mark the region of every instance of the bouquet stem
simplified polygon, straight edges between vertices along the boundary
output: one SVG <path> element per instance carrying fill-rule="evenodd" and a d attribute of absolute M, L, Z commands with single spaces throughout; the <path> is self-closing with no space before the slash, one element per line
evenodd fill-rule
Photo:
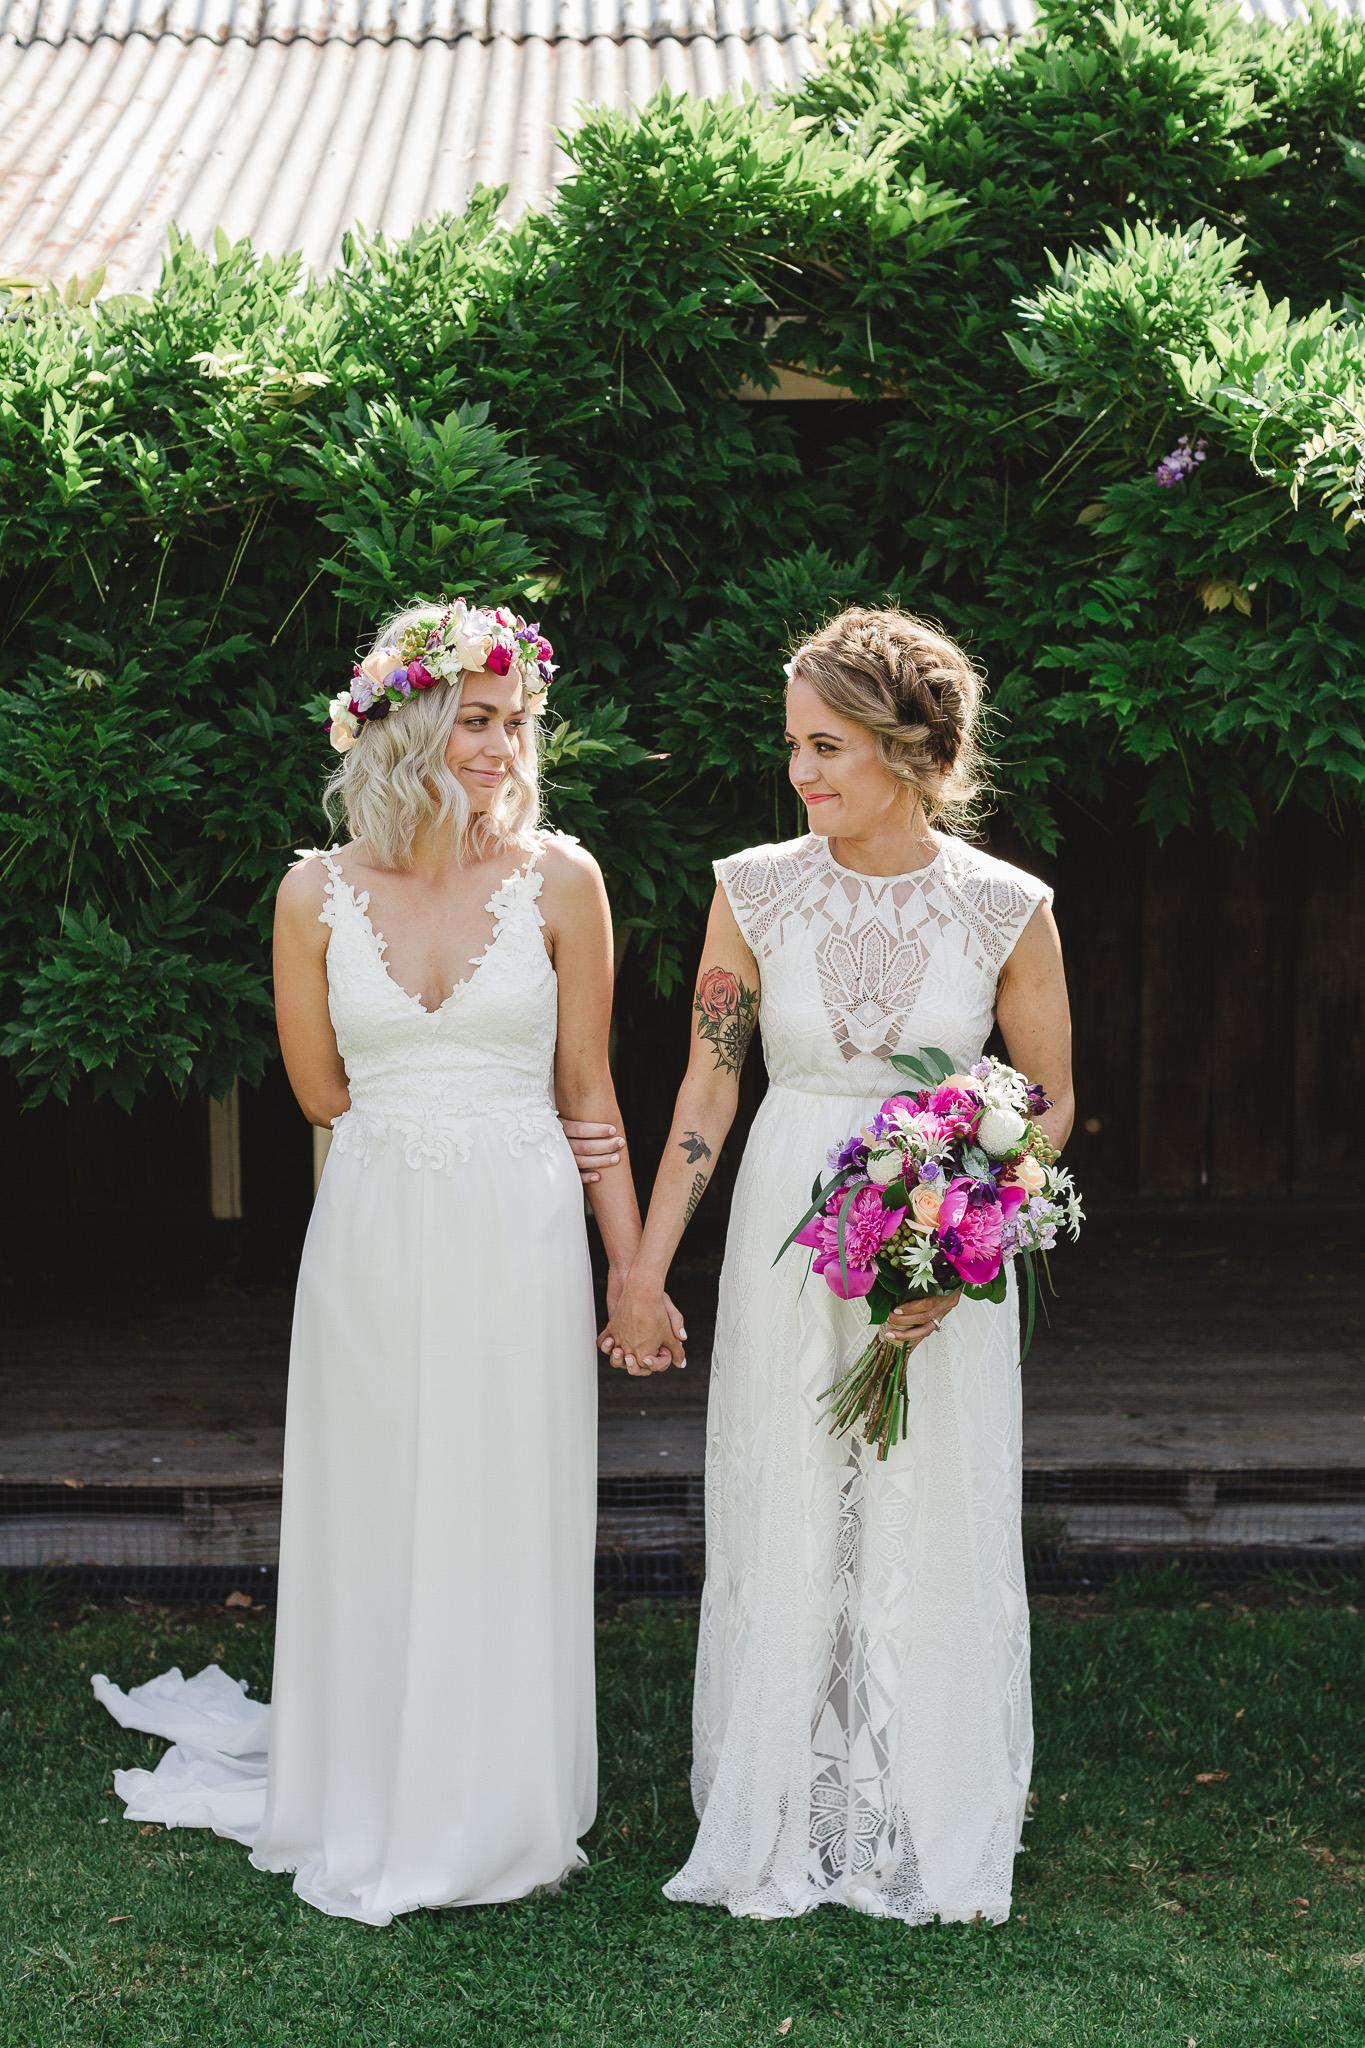
<path fill-rule="evenodd" d="M 907 1344 L 889 1340 L 879 1330 L 854 1365 L 820 1398 L 828 1404 L 832 1429 L 838 1434 L 859 1425 L 866 1441 L 876 1446 L 879 1461 L 885 1461 L 891 1449 L 905 1437 L 908 1429 L 908 1379 L 906 1371 Z"/>

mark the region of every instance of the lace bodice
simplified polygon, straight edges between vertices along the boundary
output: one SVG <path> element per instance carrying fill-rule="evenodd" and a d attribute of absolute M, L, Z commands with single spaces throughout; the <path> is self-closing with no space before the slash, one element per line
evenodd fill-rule
<path fill-rule="evenodd" d="M 979 1058 L 991 1029 L 1000 970 L 1037 905 L 1053 898 L 1051 887 L 1024 871 L 955 838 L 944 837 L 932 862 L 902 877 L 875 877 L 850 871 L 834 860 L 826 840 L 814 833 L 793 841 L 750 849 L 715 862 L 715 870 L 762 974 L 761 1035 L 770 1083 L 817 1094 L 872 1096 L 885 1085 L 887 1057 L 930 1045 L 944 1048 L 965 1068 Z"/>
<path fill-rule="evenodd" d="M 557 979 L 543 939 L 540 906 L 542 840 L 525 864 L 496 887 L 486 906 L 493 921 L 488 944 L 469 964 L 470 972 L 433 1012 L 395 980 L 383 959 L 387 941 L 370 924 L 367 891 L 354 889 L 331 853 L 308 850 L 299 858 L 322 860 L 328 875 L 320 921 L 330 927 L 326 958 L 329 1012 L 348 1079 L 352 1106 L 332 1123 L 334 1149 L 366 1158 L 376 1142 L 400 1142 L 409 1165 L 450 1171 L 468 1156 L 476 1127 L 493 1125 L 517 1154 L 532 1144 L 547 1150 L 561 1138 L 551 1089 L 557 1024 Z"/>

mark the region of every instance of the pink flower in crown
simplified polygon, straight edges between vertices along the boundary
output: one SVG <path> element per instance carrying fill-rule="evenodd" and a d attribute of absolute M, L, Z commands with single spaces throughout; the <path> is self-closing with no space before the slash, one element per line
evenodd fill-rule
<path fill-rule="evenodd" d="M 980 1182 L 961 1176 L 950 1183 L 937 1216 L 937 1247 L 963 1281 L 972 1285 L 986 1285 L 996 1277 L 1002 1266 L 1005 1224 L 1025 1199 L 1023 1188 L 1015 1186 L 1000 1187 L 997 1198 Z"/>
<path fill-rule="evenodd" d="M 793 1241 L 814 1248 L 814 1269 L 840 1299 L 861 1298 L 870 1292 L 876 1280 L 875 1262 L 885 1242 L 894 1235 L 904 1218 L 905 1208 L 884 1208 L 879 1188 L 864 1185 L 852 1192 L 842 1191 L 832 1197 L 824 1212 L 809 1220 Z M 838 1225 L 840 1209 L 845 1211 L 844 1263 L 847 1269 L 847 1287 L 840 1269 Z"/>
<path fill-rule="evenodd" d="M 503 606 L 494 607 L 493 616 L 497 624 L 506 628 L 514 628 L 516 623 L 516 616 Z"/>
<path fill-rule="evenodd" d="M 499 642 L 490 649 L 485 664 L 488 670 L 499 675 L 506 675 L 512 664 L 513 656 L 512 649 L 504 643 Z"/>
<path fill-rule="evenodd" d="M 409 684 L 415 691 L 432 687 L 437 680 L 420 659 L 409 663 L 406 673 Z"/>

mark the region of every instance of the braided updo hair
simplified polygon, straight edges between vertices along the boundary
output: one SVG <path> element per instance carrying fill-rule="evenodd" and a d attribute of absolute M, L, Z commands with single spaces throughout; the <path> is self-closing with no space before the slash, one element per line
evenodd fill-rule
<path fill-rule="evenodd" d="M 920 795 L 928 822 L 948 821 L 969 832 L 976 822 L 972 807 L 985 779 L 985 761 L 977 736 L 982 697 L 982 677 L 962 649 L 935 624 L 900 609 L 853 607 L 842 610 L 792 652 L 788 679 L 808 682 L 829 710 L 869 730 L 876 737 L 878 757 L 886 768 Z"/>

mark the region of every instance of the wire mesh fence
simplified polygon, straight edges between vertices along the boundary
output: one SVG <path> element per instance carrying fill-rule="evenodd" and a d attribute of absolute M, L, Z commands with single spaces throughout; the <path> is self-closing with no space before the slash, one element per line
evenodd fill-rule
<path fill-rule="evenodd" d="M 1133 1565 L 1176 1562 L 1213 1582 L 1231 1583 L 1269 1567 L 1338 1571 L 1365 1568 L 1365 1470 L 1332 1467 L 1229 1471 L 1194 1466 L 1181 1469 L 1029 1469 L 1024 1475 L 1023 1536 L 1028 1584 L 1036 1593 L 1099 1584 Z M 222 1600 L 235 1590 L 259 1602 L 272 1598 L 278 1555 L 281 1489 L 277 1481 L 214 1485 L 0 1484 L 0 1572 L 49 1574 L 92 1598 L 131 1593 L 173 1601 Z M 700 1591 L 704 1570 L 705 1524 L 702 1473 L 604 1474 L 599 1487 L 597 1586 L 610 1598 L 693 1596 Z"/>

